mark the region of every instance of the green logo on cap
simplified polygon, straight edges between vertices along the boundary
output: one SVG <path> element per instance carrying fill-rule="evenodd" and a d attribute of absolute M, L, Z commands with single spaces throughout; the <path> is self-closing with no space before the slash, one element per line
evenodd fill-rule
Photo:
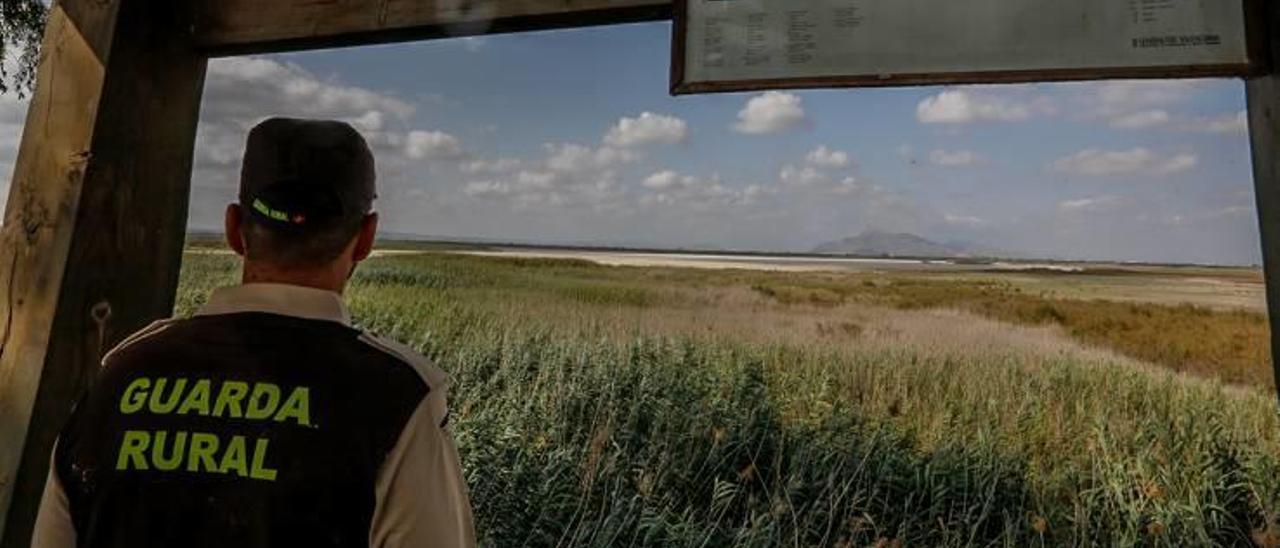
<path fill-rule="evenodd" d="M 257 211 L 271 219 L 289 223 L 287 222 L 299 223 L 303 222 L 301 216 L 291 216 L 286 212 L 274 209 L 269 206 L 259 199 L 254 199 L 252 206 Z"/>

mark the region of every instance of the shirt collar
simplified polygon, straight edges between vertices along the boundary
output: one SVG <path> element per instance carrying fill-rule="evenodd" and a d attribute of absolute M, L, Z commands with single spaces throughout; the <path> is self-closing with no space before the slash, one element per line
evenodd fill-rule
<path fill-rule="evenodd" d="M 315 320 L 333 321 L 350 326 L 350 315 L 339 294 L 325 290 L 294 285 L 267 283 L 250 283 L 216 289 L 211 295 L 208 302 L 197 312 L 197 316 L 251 312 L 261 312 Z"/>

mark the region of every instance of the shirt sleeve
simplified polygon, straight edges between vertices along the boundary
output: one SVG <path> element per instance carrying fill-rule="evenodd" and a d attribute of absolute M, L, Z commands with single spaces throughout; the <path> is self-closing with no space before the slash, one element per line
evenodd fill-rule
<path fill-rule="evenodd" d="M 376 487 L 376 505 L 370 532 L 370 547 L 377 548 L 420 547 L 471 547 L 475 545 L 473 517 L 456 447 L 445 423 L 447 416 L 443 386 L 425 396 L 406 424 L 398 440 L 379 472 Z"/>
<path fill-rule="evenodd" d="M 76 548 L 76 535 L 71 516 L 69 502 L 66 492 L 56 472 L 56 466 L 52 458 L 49 471 L 38 511 L 31 544 L 32 548 Z"/>

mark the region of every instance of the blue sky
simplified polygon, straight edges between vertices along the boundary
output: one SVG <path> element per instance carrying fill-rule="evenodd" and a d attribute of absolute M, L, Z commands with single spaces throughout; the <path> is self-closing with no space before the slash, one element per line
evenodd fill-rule
<path fill-rule="evenodd" d="M 668 96 L 669 24 L 656 23 L 216 60 L 210 66 L 198 143 L 191 227 L 217 228 L 222 205 L 233 198 L 240 151 L 247 128 L 269 114 L 348 119 L 369 137 L 379 161 L 381 211 L 386 229 L 435 236 L 533 241 L 805 251 L 821 243 L 873 229 L 912 232 L 938 241 L 961 240 L 1025 255 L 1071 258 L 1254 264 L 1258 255 L 1242 82 L 1231 80 L 1163 81 L 746 93 L 674 97 Z"/>

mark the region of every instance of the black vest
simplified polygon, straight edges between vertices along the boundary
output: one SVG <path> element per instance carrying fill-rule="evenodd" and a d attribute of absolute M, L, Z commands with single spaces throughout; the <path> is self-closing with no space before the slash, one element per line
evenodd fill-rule
<path fill-rule="evenodd" d="M 378 470 L 429 388 L 411 365 L 360 340 L 361 332 L 336 322 L 302 319 L 255 311 L 179 319 L 112 352 L 61 434 L 54 456 L 55 470 L 67 493 L 79 547 L 191 547 L 368 546 Z"/>

